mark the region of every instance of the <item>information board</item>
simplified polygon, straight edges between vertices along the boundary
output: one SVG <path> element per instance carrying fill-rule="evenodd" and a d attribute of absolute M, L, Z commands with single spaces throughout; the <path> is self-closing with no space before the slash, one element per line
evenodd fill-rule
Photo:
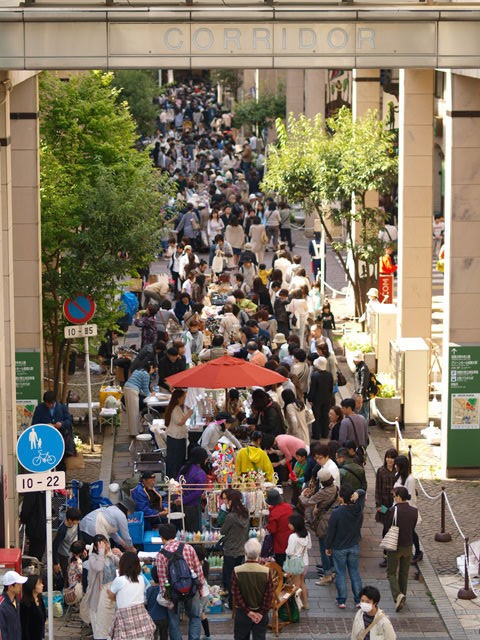
<path fill-rule="evenodd" d="M 479 467 L 480 433 L 480 345 L 457 346 L 452 344 L 449 348 L 448 390 L 448 442 L 447 467 Z"/>
<path fill-rule="evenodd" d="M 35 400 L 40 401 L 42 395 L 40 357 L 40 352 L 24 351 L 26 352 L 17 351 L 15 355 L 16 367 L 16 394 L 17 400 Z"/>

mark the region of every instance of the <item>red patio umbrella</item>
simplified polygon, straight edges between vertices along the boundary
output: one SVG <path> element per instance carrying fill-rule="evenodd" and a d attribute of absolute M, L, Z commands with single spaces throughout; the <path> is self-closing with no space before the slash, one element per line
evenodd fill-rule
<path fill-rule="evenodd" d="M 166 378 L 166 382 L 172 387 L 183 387 L 187 388 L 194 387 L 209 389 L 223 389 L 271 385 L 283 382 L 287 379 L 274 371 L 252 364 L 244 360 L 226 355 Z"/>

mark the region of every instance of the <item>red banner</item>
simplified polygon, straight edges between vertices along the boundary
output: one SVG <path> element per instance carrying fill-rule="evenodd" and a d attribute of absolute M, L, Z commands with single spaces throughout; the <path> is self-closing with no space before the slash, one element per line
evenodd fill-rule
<path fill-rule="evenodd" d="M 379 298 L 380 303 L 386 303 L 390 304 L 393 303 L 393 274 L 380 274 L 378 282 Z"/>

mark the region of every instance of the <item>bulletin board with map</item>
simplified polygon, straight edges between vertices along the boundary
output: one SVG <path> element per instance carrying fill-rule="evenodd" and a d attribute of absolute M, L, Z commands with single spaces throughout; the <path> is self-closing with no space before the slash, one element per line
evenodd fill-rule
<path fill-rule="evenodd" d="M 464 346 L 450 345 L 449 350 L 449 367 L 448 374 L 449 378 L 448 397 L 448 444 L 447 467 L 479 467 L 480 435 L 480 345 L 472 345 Z"/>

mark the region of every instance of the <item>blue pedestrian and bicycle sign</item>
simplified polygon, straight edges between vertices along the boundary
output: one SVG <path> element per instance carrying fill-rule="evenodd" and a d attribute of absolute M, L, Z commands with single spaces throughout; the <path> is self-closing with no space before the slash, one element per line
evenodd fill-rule
<path fill-rule="evenodd" d="M 37 424 L 25 430 L 20 436 L 17 443 L 17 457 L 20 464 L 27 470 L 33 472 L 43 472 L 50 471 L 59 464 L 63 457 L 65 449 L 64 439 L 58 429 L 48 424 Z"/>
<path fill-rule="evenodd" d="M 63 304 L 63 312 L 68 321 L 74 324 L 83 324 L 88 322 L 95 315 L 96 305 L 91 296 L 83 294 L 79 294 L 74 298 L 66 299 Z"/>

